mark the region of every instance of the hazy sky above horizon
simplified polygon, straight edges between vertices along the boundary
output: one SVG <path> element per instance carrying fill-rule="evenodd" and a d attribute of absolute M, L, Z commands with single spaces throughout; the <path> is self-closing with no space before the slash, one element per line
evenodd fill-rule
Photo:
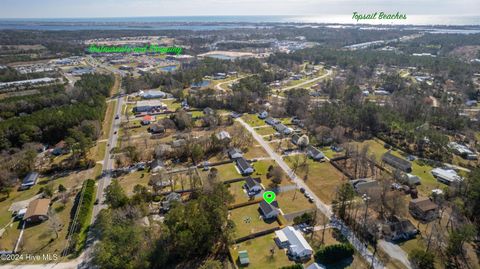
<path fill-rule="evenodd" d="M 355 11 L 365 13 L 379 11 L 404 13 L 408 15 L 450 15 L 454 16 L 469 15 L 480 15 L 480 0 L 475 0 L 1 0 L 0 18 L 79 18 L 102 17 L 132 17 L 155 16 L 195 16 L 218 15 L 297 15 L 306 16 L 329 15 L 348 15 Z"/>

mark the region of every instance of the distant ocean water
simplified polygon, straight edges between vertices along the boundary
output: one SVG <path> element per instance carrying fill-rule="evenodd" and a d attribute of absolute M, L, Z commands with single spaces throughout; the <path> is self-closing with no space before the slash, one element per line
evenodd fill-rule
<path fill-rule="evenodd" d="M 50 30 L 160 30 L 167 30 L 171 29 L 186 30 L 210 30 L 238 28 L 269 27 L 261 24 L 271 23 L 290 24 L 346 24 L 397 25 L 447 25 L 451 26 L 470 25 L 480 26 L 480 16 L 447 16 L 425 15 L 407 15 L 407 20 L 381 20 L 361 21 L 358 23 L 352 19 L 351 14 L 337 15 L 301 16 L 186 16 L 164 17 L 141 17 L 107 18 L 74 18 L 30 19 L 0 19 L 0 29 Z"/>

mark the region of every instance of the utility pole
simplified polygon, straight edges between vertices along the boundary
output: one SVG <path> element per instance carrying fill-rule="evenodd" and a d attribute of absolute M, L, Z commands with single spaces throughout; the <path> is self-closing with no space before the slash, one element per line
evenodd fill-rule
<path fill-rule="evenodd" d="M 365 237 L 366 234 L 366 224 L 368 209 L 369 201 L 371 198 L 365 194 L 364 195 L 363 193 L 362 198 L 365 202 L 366 206 L 365 211 L 364 218 L 363 231 Z"/>

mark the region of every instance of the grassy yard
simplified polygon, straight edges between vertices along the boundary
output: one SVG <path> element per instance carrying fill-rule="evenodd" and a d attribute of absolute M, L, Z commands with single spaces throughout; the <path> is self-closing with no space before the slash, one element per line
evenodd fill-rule
<path fill-rule="evenodd" d="M 234 163 L 227 163 L 229 164 L 217 165 L 219 166 L 214 166 L 218 171 L 217 178 L 220 180 L 218 181 L 223 181 L 236 178 L 242 177 L 243 176 L 238 173 Z"/>
<path fill-rule="evenodd" d="M 264 236 L 258 237 L 235 245 L 231 250 L 232 256 L 235 263 L 241 268 L 257 269 L 261 269 L 270 268 L 275 269 L 294 264 L 294 262 L 290 261 L 287 256 L 284 250 L 278 248 L 274 241 L 274 234 L 269 234 Z M 240 266 L 238 259 L 238 252 L 245 250 L 248 252 L 250 263 L 248 267 Z M 275 249 L 273 256 L 270 251 L 271 247 Z"/>
<path fill-rule="evenodd" d="M 244 157 L 247 159 L 251 159 L 263 157 L 268 157 L 268 155 L 266 151 L 259 145 L 257 144 L 251 145 L 253 146 L 248 147 L 248 151 L 244 152 Z"/>
<path fill-rule="evenodd" d="M 299 190 L 293 190 L 285 192 L 281 192 L 276 195 L 276 200 L 279 206 L 284 214 L 288 214 L 296 212 L 315 208 L 314 204 L 310 203 Z"/>
<path fill-rule="evenodd" d="M 145 171 L 139 171 L 131 173 L 130 173 L 120 177 L 117 180 L 128 195 L 132 195 L 133 193 L 134 186 L 138 184 L 142 185 L 147 186 L 150 178 L 150 174 Z"/>
<path fill-rule="evenodd" d="M 252 175 L 252 177 L 260 177 L 262 184 L 266 187 L 264 188 L 269 188 L 270 184 L 272 183 L 271 179 L 267 178 L 268 168 L 271 165 L 275 166 L 277 164 L 272 160 L 263 160 L 252 163 L 252 165 L 255 169 L 255 171 Z M 280 186 L 284 186 L 293 184 L 291 182 L 286 175 L 285 176 L 280 184 Z"/>
<path fill-rule="evenodd" d="M 330 204 L 334 198 L 336 191 L 337 187 L 341 184 L 346 181 L 345 176 L 328 162 L 316 162 L 310 159 L 307 160 L 308 168 L 308 172 L 305 167 L 301 167 L 297 169 L 296 174 L 301 178 L 305 178 L 306 174 L 308 177 L 306 183 L 313 192 L 325 203 Z M 292 166 L 291 157 L 286 157 L 285 160 L 291 168 Z"/>
<path fill-rule="evenodd" d="M 418 176 L 421 180 L 421 185 L 417 187 L 420 193 L 424 196 L 429 196 L 432 190 L 438 188 L 442 189 L 448 187 L 444 184 L 439 182 L 435 179 L 431 173 L 433 167 L 429 165 L 422 163 L 415 159 L 412 163 L 412 170 L 411 174 Z M 379 140 L 366 140 L 361 143 L 357 143 L 360 147 L 364 145 L 368 145 L 369 149 L 375 156 L 379 163 L 383 154 L 388 151 Z M 404 158 L 408 155 L 403 152 L 398 150 L 392 150 L 391 153 L 396 156 Z"/>
<path fill-rule="evenodd" d="M 323 147 L 319 149 L 324 153 L 327 158 L 331 159 L 336 157 L 343 156 L 344 154 L 344 152 L 337 152 L 333 151 L 330 147 Z"/>
<path fill-rule="evenodd" d="M 249 198 L 245 191 L 244 192 L 243 186 L 245 183 L 246 182 L 242 180 L 242 181 L 231 183 L 229 185 L 229 190 L 232 195 L 233 195 L 234 199 L 234 204 L 236 204 L 246 202 L 250 199 Z"/>
<path fill-rule="evenodd" d="M 253 127 L 264 126 L 262 125 L 267 125 L 263 120 L 259 119 L 257 115 L 255 114 L 244 114 L 241 118 L 248 124 Z"/>
<path fill-rule="evenodd" d="M 254 130 L 259 134 L 263 136 L 266 135 L 271 135 L 275 133 L 276 131 L 272 127 L 268 126 L 269 127 L 261 127 Z"/>
<path fill-rule="evenodd" d="M 181 107 L 181 103 L 179 101 L 175 100 L 162 100 L 162 102 L 166 105 L 169 110 L 174 111 L 179 108 Z"/>
<path fill-rule="evenodd" d="M 31 188 L 27 190 L 22 191 L 18 191 L 17 187 L 13 189 L 8 198 L 0 202 L 0 229 L 9 223 L 11 219 L 11 214 L 8 210 L 13 202 L 21 201 L 32 198 L 35 195 L 39 193 L 41 188 L 47 184 L 51 183 L 53 185 L 53 189 L 57 190 L 60 184 L 64 185 L 68 189 L 75 188 L 79 188 L 84 180 L 88 178 L 92 170 L 90 169 L 71 173 L 62 177 L 55 178 L 51 178 L 45 177 L 39 179 L 37 184 Z"/>
<path fill-rule="evenodd" d="M 58 239 L 55 232 L 51 227 L 51 220 L 48 220 L 39 224 L 27 227 L 25 229 L 22 240 L 20 244 L 21 252 L 32 254 L 42 254 L 47 253 L 56 254 L 60 254 L 66 245 L 66 241 L 65 239 L 68 232 L 68 228 L 70 221 L 70 216 L 73 204 L 74 197 L 71 197 L 65 205 L 64 205 L 59 201 L 53 203 L 51 207 L 60 226 L 58 233 Z"/>
<path fill-rule="evenodd" d="M 249 234 L 258 232 L 279 226 L 277 220 L 268 220 L 268 222 L 264 221 L 261 217 L 259 211 L 259 204 L 254 204 L 252 205 L 246 206 L 234 209 L 230 211 L 230 218 L 234 221 L 235 225 L 235 238 L 237 238 L 249 235 Z"/>

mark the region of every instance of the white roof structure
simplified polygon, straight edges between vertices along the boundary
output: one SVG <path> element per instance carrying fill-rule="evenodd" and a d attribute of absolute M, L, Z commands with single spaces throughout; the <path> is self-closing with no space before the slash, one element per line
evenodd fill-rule
<path fill-rule="evenodd" d="M 287 238 L 290 245 L 289 244 L 289 249 L 292 253 L 293 254 L 300 254 L 307 250 L 311 252 L 313 252 L 313 250 L 301 233 L 297 230 L 295 230 L 292 226 L 288 226 L 276 232 L 276 233 L 279 239 L 283 237 Z M 283 235 L 280 234 L 283 233 Z"/>
<path fill-rule="evenodd" d="M 55 78 L 45 77 L 46 78 L 41 78 L 25 80 L 15 81 L 8 82 L 4 82 L 0 83 L 0 88 L 8 87 L 12 86 L 16 86 L 28 84 L 35 84 L 44 83 L 48 83 L 56 81 L 56 79 Z"/>
<path fill-rule="evenodd" d="M 140 91 L 140 93 L 139 95 L 143 98 L 164 98 L 166 97 L 166 93 L 162 91 L 158 90 L 148 90 L 144 91 Z"/>
<path fill-rule="evenodd" d="M 456 171 L 452 169 L 436 168 L 434 170 L 433 168 L 431 172 L 438 180 L 448 184 L 454 182 L 462 181 L 464 179 L 458 175 Z"/>
<path fill-rule="evenodd" d="M 278 241 L 282 244 L 288 241 L 288 239 L 285 234 L 285 233 L 280 230 L 276 231 L 275 230 L 275 234 L 278 239 Z"/>
<path fill-rule="evenodd" d="M 217 133 L 216 137 L 220 140 L 229 139 L 231 138 L 230 134 L 226 131 L 219 131 L 221 132 Z"/>
<path fill-rule="evenodd" d="M 306 269 L 324 269 L 327 267 L 324 267 L 324 266 L 317 263 L 312 263 L 312 264 L 305 268 Z"/>

